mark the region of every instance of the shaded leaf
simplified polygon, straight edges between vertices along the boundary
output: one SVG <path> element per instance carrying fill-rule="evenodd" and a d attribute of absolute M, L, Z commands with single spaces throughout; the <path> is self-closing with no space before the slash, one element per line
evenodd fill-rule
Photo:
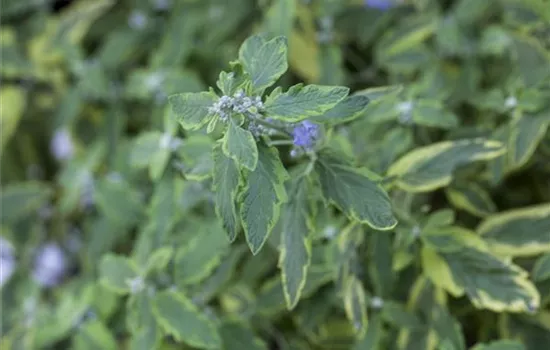
<path fill-rule="evenodd" d="M 188 345 L 194 347 L 201 349 L 219 349 L 222 344 L 220 336 L 214 324 L 203 315 L 192 302 L 182 294 L 174 291 L 164 291 L 155 295 L 153 303 L 153 308 L 155 316 L 158 322 L 168 334 L 172 335 L 175 339 Z"/>
<path fill-rule="evenodd" d="M 500 213 L 490 216 L 480 224 L 476 231 L 485 239 L 492 250 L 501 255 L 512 256 L 530 256 L 539 254 L 545 252 L 550 252 L 550 204 L 541 204 L 543 205 L 532 206 Z"/>
<path fill-rule="evenodd" d="M 213 154 L 214 162 L 213 185 L 213 189 L 215 197 L 215 206 L 217 215 L 221 218 L 223 226 L 231 242 L 233 242 L 237 236 L 238 230 L 238 225 L 237 208 L 235 199 L 241 184 L 241 177 L 240 172 L 234 161 L 223 153 L 220 144 L 214 146 Z"/>
<path fill-rule="evenodd" d="M 131 286 L 133 281 L 140 278 L 137 266 L 129 259 L 124 257 L 111 254 L 107 254 L 100 260 L 99 268 L 100 282 L 107 288 L 120 294 L 125 294 L 131 292 L 132 290 Z"/>
<path fill-rule="evenodd" d="M 177 121 L 181 124 L 184 129 L 193 130 L 198 129 L 207 124 L 210 119 L 211 115 L 208 108 L 214 104 L 217 98 L 217 96 L 211 92 L 202 92 L 198 93 L 182 93 L 169 96 L 168 100 L 171 106 Z"/>
<path fill-rule="evenodd" d="M 222 147 L 223 153 L 234 160 L 239 165 L 244 167 L 249 170 L 253 171 L 258 163 L 258 149 L 254 137 L 250 131 L 240 128 L 235 122 L 231 121 L 229 124 L 227 131 L 223 140 Z"/>
<path fill-rule="evenodd" d="M 267 115 L 272 118 L 282 120 L 288 122 L 297 122 L 311 117 L 320 115 L 334 107 L 347 96 L 349 92 L 349 88 L 345 87 L 332 86 L 310 85 L 305 86 L 298 84 L 289 88 L 287 92 L 281 93 L 273 93 L 269 95 L 265 103 L 265 110 Z"/>
<path fill-rule="evenodd" d="M 347 214 L 350 218 L 366 224 L 378 230 L 387 230 L 391 229 L 397 225 L 397 221 L 393 215 L 389 198 L 385 191 L 364 171 L 352 168 L 342 163 L 331 155 L 325 153 L 317 161 L 315 168 L 320 180 L 323 195 L 327 201 L 332 202 Z"/>
<path fill-rule="evenodd" d="M 507 311 L 512 312 L 518 312 L 534 310 L 539 307 L 540 297 L 535 287 L 527 278 L 527 273 L 518 266 L 500 259 L 490 254 L 484 242 L 475 234 L 464 229 L 452 227 L 445 229 L 440 229 L 422 237 L 428 243 L 422 247 L 422 262 L 424 271 L 434 284 L 443 288 L 455 296 L 467 295 L 476 308 L 488 309 L 497 312 Z"/>
<path fill-rule="evenodd" d="M 284 181 L 288 178 L 288 174 L 280 160 L 277 150 L 269 147 L 263 144 L 258 144 L 258 163 L 254 171 L 245 171 L 246 184 L 239 196 L 238 202 L 240 203 L 240 215 L 247 242 L 251 251 L 254 255 L 258 253 L 266 241 L 278 220 L 282 203 L 287 200 L 287 194 L 284 185 Z"/>
<path fill-rule="evenodd" d="M 287 39 L 281 35 L 268 41 L 264 38 L 259 36 L 254 36 L 247 39 L 242 45 L 239 51 L 239 59 L 245 70 L 250 76 L 254 91 L 261 92 L 266 88 L 270 86 L 278 80 L 280 76 L 284 74 L 288 68 L 287 59 Z"/>
<path fill-rule="evenodd" d="M 289 192 L 293 194 L 289 201 L 283 208 L 280 257 L 278 264 L 281 270 L 284 294 L 288 309 L 293 309 L 297 304 L 306 282 L 307 273 L 311 260 L 311 239 L 308 237 L 313 228 L 309 203 L 307 178 L 300 177 L 291 183 Z"/>
<path fill-rule="evenodd" d="M 446 141 L 415 149 L 397 160 L 388 170 L 388 175 L 397 177 L 396 184 L 401 188 L 410 192 L 425 192 L 434 190 L 441 187 L 447 186 L 452 180 L 452 176 L 455 169 L 460 166 L 475 161 L 493 159 L 503 154 L 505 150 L 502 144 L 498 142 L 479 138 L 475 139 L 468 139 L 456 141 Z"/>

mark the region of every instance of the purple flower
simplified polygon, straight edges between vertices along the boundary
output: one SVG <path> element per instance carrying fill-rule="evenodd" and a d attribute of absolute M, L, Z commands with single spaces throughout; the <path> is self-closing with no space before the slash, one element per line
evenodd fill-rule
<path fill-rule="evenodd" d="M 303 147 L 307 149 L 311 149 L 315 144 L 318 138 L 320 133 L 319 126 L 307 120 L 300 123 L 294 127 L 293 133 L 293 141 L 294 145 Z"/>
<path fill-rule="evenodd" d="M 392 0 L 364 0 L 364 5 L 368 7 L 378 9 L 384 11 L 388 10 L 394 6 L 394 4 Z"/>

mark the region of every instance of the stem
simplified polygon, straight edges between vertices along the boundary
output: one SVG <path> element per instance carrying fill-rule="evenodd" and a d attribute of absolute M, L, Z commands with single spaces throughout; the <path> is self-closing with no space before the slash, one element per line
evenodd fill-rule
<path fill-rule="evenodd" d="M 317 154 L 313 152 L 314 153 L 308 153 L 308 154 L 310 158 L 310 162 L 309 162 L 307 167 L 303 174 L 300 175 L 303 176 L 307 176 L 313 171 L 315 163 L 316 163 L 317 159 Z"/>
<path fill-rule="evenodd" d="M 293 145 L 293 141 L 288 139 L 283 139 L 281 140 L 274 140 L 269 142 L 270 147 L 271 146 L 284 145 Z"/>
<path fill-rule="evenodd" d="M 256 118 L 252 119 L 251 117 L 251 121 L 252 120 L 258 124 L 265 126 L 278 131 L 285 135 L 289 137 L 292 137 L 292 134 L 285 129 L 279 126 L 273 124 L 269 122 L 262 119 Z"/>

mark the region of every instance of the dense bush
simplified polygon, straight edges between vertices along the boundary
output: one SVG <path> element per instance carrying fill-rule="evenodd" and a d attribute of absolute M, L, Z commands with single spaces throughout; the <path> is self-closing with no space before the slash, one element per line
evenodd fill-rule
<path fill-rule="evenodd" d="M 495 350 L 546 349 L 550 347 L 550 73 L 550 2 L 545 0 L 261 0 L 85 0 L 65 1 L 1 0 L 1 219 L 0 262 L 2 349 L 386 349 Z"/>

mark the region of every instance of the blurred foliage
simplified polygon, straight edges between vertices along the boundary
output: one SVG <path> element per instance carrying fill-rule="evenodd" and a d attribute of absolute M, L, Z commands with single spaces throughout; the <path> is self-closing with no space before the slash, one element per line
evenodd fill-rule
<path fill-rule="evenodd" d="M 0 4 L 1 80 L 0 95 L 1 117 L 1 344 L 2 349 L 340 349 L 537 350 L 550 341 L 550 0 L 395 0 L 386 11 L 359 0 L 64 0 L 1 0 Z M 253 33 L 287 37 L 289 70 L 276 83 L 285 90 L 297 83 L 348 86 L 353 96 L 365 96 L 371 101 L 365 109 L 351 109 L 318 117 L 327 126 L 326 141 L 360 171 L 334 166 L 313 191 L 307 241 L 309 253 L 296 304 L 290 305 L 282 287 L 288 282 L 280 272 L 281 225 L 276 225 L 262 249 L 251 255 L 243 233 L 230 243 L 216 214 L 212 152 L 216 134 L 181 129 L 168 103 L 168 95 L 206 91 L 239 55 L 239 48 Z M 343 186 L 338 177 L 350 181 L 365 174 L 380 181 L 390 196 L 397 227 L 381 232 L 336 208 L 325 206 L 321 198 Z M 62 248 L 64 259 L 47 259 L 46 268 L 35 255 L 49 241 Z M 289 188 L 281 217 L 291 216 L 301 193 Z M 278 148 L 285 167 L 295 165 L 286 145 Z M 63 279 L 52 287 L 40 282 L 45 275 Z"/>

